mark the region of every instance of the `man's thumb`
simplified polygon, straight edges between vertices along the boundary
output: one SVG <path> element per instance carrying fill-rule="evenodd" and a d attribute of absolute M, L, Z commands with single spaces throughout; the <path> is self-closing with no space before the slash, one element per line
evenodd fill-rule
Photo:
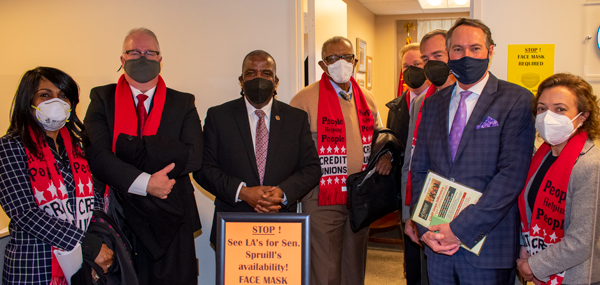
<path fill-rule="evenodd" d="M 160 172 L 164 172 L 166 174 L 173 170 L 175 166 L 175 163 L 171 163 L 161 170 L 160 171 Z"/>

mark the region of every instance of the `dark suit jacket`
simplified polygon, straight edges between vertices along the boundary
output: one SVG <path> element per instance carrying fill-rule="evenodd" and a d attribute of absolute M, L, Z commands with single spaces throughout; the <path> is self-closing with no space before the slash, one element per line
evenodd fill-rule
<path fill-rule="evenodd" d="M 138 163 L 152 157 L 164 160 L 163 165 L 152 165 L 150 170 L 161 169 L 167 165 L 169 159 L 164 157 L 170 153 L 182 156 L 176 151 L 169 152 L 169 149 L 187 147 L 187 160 L 175 166 L 179 175 L 168 199 L 179 209 L 176 214 L 182 214 L 181 223 L 176 226 L 164 224 L 167 222 L 151 218 L 161 215 L 165 208 L 145 208 L 146 214 L 126 217 L 123 231 L 134 239 L 133 243 L 137 256 L 137 266 L 141 284 L 161 283 L 188 284 L 197 282 L 194 241 L 193 232 L 200 229 L 200 222 L 194 196 L 194 190 L 188 174 L 201 168 L 203 140 L 201 133 L 201 125 L 195 106 L 194 95 L 167 89 L 165 105 L 156 136 L 144 137 L 154 141 L 160 140 L 159 144 L 148 142 L 139 155 L 149 156 L 143 159 L 133 158 Z M 131 160 L 126 161 L 112 152 L 112 142 L 114 123 L 116 83 L 91 89 L 91 100 L 84 122 L 91 143 L 86 149 L 86 155 L 93 174 L 96 179 L 111 186 L 111 191 L 118 191 L 120 196 L 132 203 L 141 200 L 148 202 L 154 198 L 149 195 L 144 197 L 126 193 L 131 184 L 145 169 Z M 157 237 L 161 242 L 148 247 L 147 230 Z M 127 140 L 120 140 L 117 149 L 140 149 L 136 146 L 127 146 Z M 117 195 L 111 195 L 111 204 L 115 205 L 115 199 Z M 154 266 L 162 268 L 160 272 L 153 270 Z M 103 184 L 96 188 L 104 191 Z M 172 242 L 165 241 L 164 237 L 168 237 Z M 139 145 L 139 140 L 130 142 Z M 164 232 L 172 229 L 177 232 Z M 155 145 L 164 146 L 158 149 Z M 127 208 L 127 203 L 122 204 Z M 173 161 L 177 160 L 174 155 Z"/>
<path fill-rule="evenodd" d="M 449 105 L 454 88 L 446 88 L 424 101 L 416 148 L 412 160 L 412 208 L 417 203 L 428 169 L 484 193 L 477 204 L 466 207 L 450 224 L 451 230 L 466 246 L 471 247 L 487 235 L 479 257 L 472 253 L 464 253 L 465 259 L 472 265 L 479 268 L 513 268 L 518 255 L 520 226 L 519 214 L 516 202 L 517 198 L 524 186 L 534 146 L 534 123 L 531 107 L 533 97 L 531 92 L 517 85 L 500 80 L 490 73 L 489 79 L 480 96 L 465 128 L 453 163 L 451 157 L 448 136 Z M 497 120 L 499 126 L 477 129 L 475 128 L 489 117 Z M 427 257 L 435 261 L 439 261 L 449 257 L 434 252 L 426 246 Z M 427 230 L 419 225 L 419 234 L 424 234 Z"/>
<path fill-rule="evenodd" d="M 409 112 L 409 107 L 406 101 L 406 98 L 408 91 L 404 91 L 402 95 L 387 103 L 386 105 L 389 109 L 386 127 L 388 128 L 398 135 L 399 139 L 404 143 L 408 142 L 407 141 L 409 126 L 410 115 Z"/>
<path fill-rule="evenodd" d="M 246 105 L 243 97 L 208 109 L 204 127 L 204 138 L 205 142 L 203 166 L 201 171 L 194 173 L 194 177 L 204 189 L 216 196 L 215 205 L 215 220 L 217 212 L 254 212 L 253 208 L 245 202 L 235 202 L 235 195 L 241 182 L 245 182 L 247 187 L 259 186 L 260 183 Z M 321 172 L 319 160 L 311 135 L 308 123 L 308 115 L 304 112 L 274 99 L 271 111 L 267 160 L 263 185 L 278 186 L 284 191 L 288 201 L 287 206 L 282 206 L 281 211 L 296 211 L 296 201 L 300 199 L 319 183 Z M 213 219 L 213 226 L 211 236 L 211 242 L 216 246 L 216 223 Z"/>
<path fill-rule="evenodd" d="M 408 96 L 408 90 L 402 93 L 402 95 L 387 103 L 386 105 L 389 109 L 386 127 L 394 132 L 402 143 L 401 148 L 397 150 L 398 155 L 394 159 L 398 161 L 399 169 L 401 169 L 404 162 L 405 148 L 409 145 L 408 136 L 410 118 L 409 107 L 406 100 L 406 96 Z M 396 183 L 398 192 L 400 194 L 402 171 L 398 170 L 396 173 Z M 401 197 L 401 204 L 404 204 L 404 197 Z"/>

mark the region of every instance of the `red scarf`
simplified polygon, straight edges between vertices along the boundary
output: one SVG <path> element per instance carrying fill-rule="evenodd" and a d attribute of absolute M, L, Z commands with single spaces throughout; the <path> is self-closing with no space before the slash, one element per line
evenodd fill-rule
<path fill-rule="evenodd" d="M 322 176 L 319 187 L 319 205 L 345 205 L 347 198 L 346 186 L 347 174 L 347 160 L 346 129 L 343 115 L 338 97 L 328 77 L 323 73 L 320 83 L 319 95 L 317 133 L 318 138 L 317 146 L 321 164 Z M 350 79 L 358 116 L 359 130 L 362 138 L 363 150 L 363 161 L 362 170 L 365 170 L 370 156 L 370 149 L 374 127 L 374 118 L 362 92 L 362 91 L 355 79 L 352 76 Z"/>
<path fill-rule="evenodd" d="M 563 149 L 559 156 L 549 169 L 545 175 L 540 186 L 532 211 L 531 224 L 534 227 L 529 227 L 525 202 L 525 192 L 527 185 L 524 188 L 519 197 L 518 203 L 521 219 L 521 227 L 522 235 L 526 241 L 526 247 L 529 254 L 534 255 L 542 250 L 546 246 L 531 246 L 542 244 L 549 246 L 553 245 L 561 241 L 564 236 L 564 230 L 565 208 L 567 193 L 571 171 L 579 156 L 584 146 L 587 139 L 587 132 L 581 132 L 571 138 Z M 546 156 L 551 150 L 550 144 L 544 143 L 533 156 L 527 178 L 528 183 L 531 180 Z M 548 284 L 561 284 L 564 277 L 565 272 L 551 275 Z"/>
<path fill-rule="evenodd" d="M 409 161 L 409 170 L 407 179 L 405 199 L 405 205 L 410 206 L 412 198 L 411 187 L 411 175 L 410 164 L 412 161 L 412 156 L 416 145 L 418 129 L 421 119 L 422 112 L 422 108 L 424 101 L 423 100 L 420 106 L 416 121 L 412 140 L 411 149 L 411 158 Z M 429 98 L 432 95 L 437 91 L 436 87 L 432 84 L 428 89 L 426 94 L 425 99 Z M 410 109 L 410 97 L 407 91 L 407 103 Z"/>
<path fill-rule="evenodd" d="M 42 151 L 43 156 L 41 159 L 34 155 L 25 147 L 27 156 L 31 183 L 35 200 L 39 208 L 51 216 L 71 223 L 80 229 L 86 231 L 93 213 L 89 206 L 94 204 L 94 190 L 91 175 L 88 164 L 85 158 L 76 154 L 81 152 L 80 148 L 74 149 L 72 143 L 70 134 L 65 126 L 58 132 L 63 140 L 64 146 L 68 156 L 74 180 L 78 187 L 75 192 L 76 198 L 75 209 L 71 212 L 68 205 L 68 193 L 61 173 L 50 148 L 47 144 L 45 139 L 36 135 L 30 127 L 29 132 L 36 143 L 41 142 L 42 146 L 38 146 Z M 57 248 L 52 245 L 52 274 L 50 285 L 67 284 L 65 277 L 54 253 Z M 72 213 L 77 213 L 75 218 Z"/>
<path fill-rule="evenodd" d="M 123 74 L 118 81 L 115 93 L 115 109 L 112 151 L 115 152 L 115 145 L 119 134 L 128 134 L 133 136 L 137 136 L 137 116 L 136 109 L 130 87 Z M 144 126 L 143 136 L 155 135 L 159 127 L 164 107 L 166 96 L 166 86 L 161 76 L 159 74 L 156 90 L 153 99 L 153 107 L 146 120 Z M 107 185 L 105 193 L 105 208 L 108 207 L 109 186 Z"/>

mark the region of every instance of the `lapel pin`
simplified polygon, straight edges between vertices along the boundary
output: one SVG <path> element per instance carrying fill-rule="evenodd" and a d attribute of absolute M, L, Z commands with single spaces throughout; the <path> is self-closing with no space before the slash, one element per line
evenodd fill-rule
<path fill-rule="evenodd" d="M 279 122 L 280 118 L 278 115 L 277 115 L 275 116 L 276 120 L 278 120 Z"/>

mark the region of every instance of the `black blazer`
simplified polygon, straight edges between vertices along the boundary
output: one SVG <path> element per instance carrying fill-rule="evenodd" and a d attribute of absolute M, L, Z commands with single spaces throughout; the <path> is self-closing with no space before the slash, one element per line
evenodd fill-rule
<path fill-rule="evenodd" d="M 205 142 L 203 166 L 201 171 L 194 173 L 194 177 L 204 189 L 216 196 L 215 205 L 215 212 L 254 212 L 253 208 L 245 202 L 235 202 L 235 195 L 241 182 L 245 182 L 247 187 L 251 187 L 260 185 L 254 149 L 246 106 L 243 97 L 208 109 L 204 127 L 204 138 Z M 312 139 L 308 122 L 308 116 L 305 112 L 273 99 L 270 120 L 269 140 L 265 175 L 263 185 L 278 186 L 284 191 L 288 201 L 287 205 L 279 211 L 296 211 L 296 201 L 300 199 L 318 184 L 321 176 L 320 164 L 315 145 Z M 213 226 L 211 236 L 211 241 L 215 246 L 216 230 L 216 224 L 213 219 Z"/>
<path fill-rule="evenodd" d="M 141 284 L 168 282 L 175 284 L 182 284 L 196 281 L 195 254 L 193 232 L 200 229 L 200 221 L 194 197 L 194 190 L 188 174 L 201 168 L 203 141 L 200 122 L 195 105 L 195 100 L 192 94 L 183 93 L 167 88 L 166 99 L 160 125 L 155 136 L 144 137 L 143 143 L 149 138 L 160 138 L 160 148 L 149 147 L 156 144 L 145 144 L 141 155 L 159 157 L 163 160 L 170 161 L 165 155 L 174 154 L 173 161 L 180 161 L 181 153 L 166 150 L 183 147 L 187 148 L 187 160 L 176 164 L 177 175 L 175 184 L 169 197 L 184 216 L 180 227 L 169 227 L 159 220 L 150 218 L 161 214 L 164 208 L 146 209 L 148 216 L 125 217 L 127 229 L 123 229 L 126 235 L 131 231 L 135 233 L 139 221 L 145 224 L 144 229 L 153 229 L 154 241 L 161 240 L 161 244 L 148 247 L 148 234 L 136 234 L 138 242 L 134 242 L 134 249 L 138 255 L 138 272 Z M 86 147 L 86 154 L 91 170 L 97 181 L 110 185 L 113 191 L 118 191 L 120 196 L 134 200 L 149 200 L 153 198 L 127 194 L 130 185 L 144 170 L 140 165 L 130 160 L 126 162 L 122 156 L 116 156 L 112 151 L 112 144 L 114 125 L 116 83 L 91 89 L 91 101 L 84 122 L 91 144 Z M 159 277 L 153 276 L 149 269 L 155 265 L 164 268 Z M 171 162 L 165 162 L 162 166 L 153 165 L 154 169 L 161 169 Z M 97 189 L 104 192 L 104 185 L 96 185 Z M 165 242 L 165 235 L 173 242 Z M 116 195 L 111 195 L 111 203 L 113 202 Z M 128 140 L 122 140 L 120 144 L 124 143 Z M 142 161 L 134 157 L 137 162 Z M 139 272 L 142 267 L 146 268 Z M 131 221 L 135 221 L 132 226 Z"/>

